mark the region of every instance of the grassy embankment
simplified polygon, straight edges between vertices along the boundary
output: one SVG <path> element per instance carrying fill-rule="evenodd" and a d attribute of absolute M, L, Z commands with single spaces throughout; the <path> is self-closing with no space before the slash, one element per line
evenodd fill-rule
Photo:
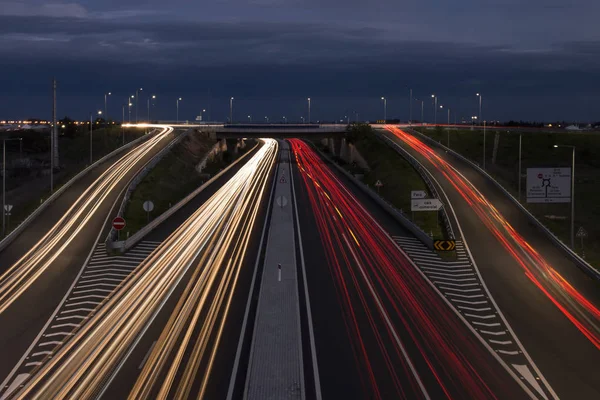
<path fill-rule="evenodd" d="M 59 136 L 59 150 L 60 168 L 54 172 L 54 190 L 56 191 L 89 165 L 90 146 L 89 137 L 89 131 L 80 131 L 74 137 Z M 7 234 L 24 220 L 47 198 L 51 195 L 49 177 L 40 180 L 40 176 L 32 176 L 31 171 L 23 171 L 23 173 L 15 177 L 7 176 L 7 180 L 13 180 L 12 189 L 22 186 L 27 187 L 27 196 L 23 195 L 18 201 L 12 201 L 16 204 L 11 213 L 10 225 Z M 122 146 L 123 136 L 120 127 L 114 126 L 107 129 L 100 129 L 94 130 L 92 136 L 93 162 Z M 34 132 L 24 134 L 24 157 L 49 160 L 50 144 L 48 133 Z M 129 143 L 143 135 L 145 131 L 138 129 L 125 129 L 125 143 Z"/>
<path fill-rule="evenodd" d="M 143 202 L 150 199 L 154 204 L 154 209 L 150 214 L 150 219 L 160 215 L 204 183 L 208 179 L 230 164 L 254 146 L 253 142 L 247 141 L 245 149 L 240 149 L 237 156 L 232 153 L 236 140 L 227 140 L 228 150 L 213 161 L 208 163 L 200 175 L 195 168 L 217 141 L 202 135 L 193 134 L 188 136 L 174 146 L 171 150 L 150 172 L 135 189 L 126 208 L 124 217 L 127 222 L 127 231 L 132 235 L 147 224 L 148 220 L 147 214 L 143 209 Z"/>
<path fill-rule="evenodd" d="M 437 212 L 411 212 L 411 190 L 424 190 L 428 192 L 427 186 L 418 173 L 411 165 L 394 150 L 376 138 L 370 126 L 361 124 L 357 125 L 352 124 L 349 128 L 346 137 L 349 142 L 354 144 L 369 166 L 370 170 L 365 170 L 355 165 L 351 165 L 336 156 L 335 161 L 354 174 L 364 174 L 362 181 L 376 191 L 375 183 L 379 180 L 384 184 L 379 190 L 380 196 L 395 207 L 400 210 L 426 233 L 432 234 L 434 238 L 443 238 L 445 234 L 443 227 L 437 220 Z M 320 149 L 326 152 L 325 148 L 318 143 Z"/>
<path fill-rule="evenodd" d="M 553 148 L 553 144 L 576 145 L 575 190 L 575 231 L 583 226 L 588 233 L 588 237 L 584 239 L 585 259 L 596 268 L 600 268 L 600 133 L 538 132 L 540 133 L 522 132 L 522 175 L 526 174 L 527 168 L 540 167 L 571 167 L 571 149 L 561 148 Z M 500 139 L 495 164 L 492 160 L 496 131 L 486 131 L 486 170 L 518 199 L 518 154 L 519 132 L 499 131 Z M 534 204 L 525 202 L 526 179 L 522 178 L 522 204 L 566 244 L 570 245 L 570 204 Z M 481 165 L 483 158 L 483 132 L 479 130 L 450 130 L 450 147 L 467 158 Z M 418 128 L 424 133 L 436 140 L 446 144 L 447 134 L 443 128 L 430 129 Z M 575 251 L 582 256 L 582 243 L 580 238 L 575 239 Z"/>

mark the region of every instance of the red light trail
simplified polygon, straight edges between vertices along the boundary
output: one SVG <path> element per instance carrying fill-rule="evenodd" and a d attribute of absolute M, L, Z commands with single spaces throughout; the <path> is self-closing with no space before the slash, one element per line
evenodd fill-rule
<path fill-rule="evenodd" d="M 432 287 L 399 249 L 387 234 L 306 143 L 292 138 L 290 142 L 307 193 L 343 312 L 345 323 L 365 389 L 372 398 L 430 398 L 463 396 L 467 398 L 506 398 L 509 390 L 505 381 L 511 379 L 508 373 L 500 375 L 493 359 L 476 338 L 442 300 Z"/>
<path fill-rule="evenodd" d="M 596 348 L 600 350 L 600 310 L 582 295 L 557 272 L 508 222 L 492 204 L 463 176 L 446 161 L 436 154 L 434 150 L 420 140 L 396 127 L 386 126 L 386 129 L 424 157 L 446 178 L 477 215 L 481 221 L 497 239 L 506 250 L 523 269 L 525 274 L 544 294 L 577 328 Z"/>

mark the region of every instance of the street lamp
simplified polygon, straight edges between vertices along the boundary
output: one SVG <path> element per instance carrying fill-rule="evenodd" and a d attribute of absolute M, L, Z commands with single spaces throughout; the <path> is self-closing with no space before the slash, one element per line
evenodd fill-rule
<path fill-rule="evenodd" d="M 266 116 L 264 117 L 267 123 L 269 122 L 269 118 Z"/>
<path fill-rule="evenodd" d="M 283 116 L 284 124 L 288 123 L 287 122 L 287 120 L 285 116 Z"/>
<path fill-rule="evenodd" d="M 308 122 L 310 125 L 311 121 L 311 98 L 309 98 L 311 97 L 307 98 L 308 104 Z"/>
<path fill-rule="evenodd" d="M 300 117 L 303 124 L 304 124 L 305 120 L 304 116 L 302 116 Z"/>
<path fill-rule="evenodd" d="M 131 124 L 131 108 L 133 105 L 132 100 L 129 100 L 128 98 L 129 108 L 129 124 Z M 133 95 L 131 95 L 131 99 L 135 98 L 135 96 Z"/>
<path fill-rule="evenodd" d="M 148 97 L 148 123 L 150 123 L 150 109 L 151 103 L 150 101 L 151 99 L 154 100 L 156 99 L 156 95 L 152 95 L 150 99 L 150 97 Z"/>
<path fill-rule="evenodd" d="M 431 96 L 434 100 L 434 125 L 438 124 L 437 123 L 437 107 L 438 97 L 434 94 L 431 95 Z"/>
<path fill-rule="evenodd" d="M 136 105 L 135 103 L 136 109 L 136 125 L 138 122 L 138 108 L 139 100 L 138 102 L 139 91 L 141 91 L 144 89 L 140 88 L 138 89 L 136 89 L 136 95 L 135 100 L 136 98 Z"/>
<path fill-rule="evenodd" d="M 386 123 L 387 119 L 387 99 L 385 97 L 381 97 L 382 102 L 383 100 L 384 108 L 384 123 Z"/>
<path fill-rule="evenodd" d="M 94 113 L 90 112 L 90 164 L 88 165 L 92 165 L 93 159 L 93 148 L 92 144 L 93 130 L 93 114 Z M 100 110 L 96 113 L 98 113 L 98 115 L 102 115 L 102 111 Z"/>
<path fill-rule="evenodd" d="M 248 115 L 247 117 L 250 123 L 252 120 L 251 115 Z"/>
<path fill-rule="evenodd" d="M 230 100 L 230 116 L 229 121 L 232 125 L 233 121 L 232 117 L 233 107 L 233 103 L 234 97 L 231 97 Z"/>
<path fill-rule="evenodd" d="M 572 148 L 572 158 L 571 181 L 571 246 L 572 250 L 575 250 L 574 244 L 575 238 L 574 224 L 575 216 L 575 153 L 576 147 L 571 145 L 558 145 L 556 144 L 552 147 L 557 148 L 561 147 L 568 148 Z"/>
<path fill-rule="evenodd" d="M 180 96 L 179 98 L 177 98 L 176 104 L 177 108 L 176 121 L 178 125 L 179 122 L 179 102 L 183 100 L 182 99 Z"/>
<path fill-rule="evenodd" d="M 108 92 L 104 94 L 104 104 L 105 102 L 104 111 L 105 119 L 106 123 L 105 125 L 109 124 L 108 123 L 108 119 L 107 104 L 107 97 L 111 95 L 112 93 L 110 92 Z"/>
<path fill-rule="evenodd" d="M 479 99 L 479 112 L 478 117 L 479 121 L 481 121 L 482 115 L 482 95 L 480 93 L 476 93 L 476 95 Z"/>

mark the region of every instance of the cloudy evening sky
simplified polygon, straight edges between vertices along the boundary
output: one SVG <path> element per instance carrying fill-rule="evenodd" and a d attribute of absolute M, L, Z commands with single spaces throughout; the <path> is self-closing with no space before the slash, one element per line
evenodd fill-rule
<path fill-rule="evenodd" d="M 104 107 L 104 93 L 110 90 L 109 115 L 121 118 L 123 102 L 139 87 L 145 88 L 140 97 L 139 116 L 146 115 L 147 95 L 157 95 L 154 117 L 174 119 L 179 95 L 181 119 L 193 119 L 202 108 L 210 108 L 212 119 L 223 120 L 228 113 L 229 97 L 234 96 L 235 119 L 277 119 L 284 115 L 293 121 L 306 114 L 306 97 L 312 97 L 312 119 L 335 119 L 358 112 L 361 118 L 382 118 L 381 96 L 388 97 L 388 117 L 409 118 L 409 88 L 416 98 L 424 99 L 425 120 L 432 120 L 431 93 L 437 93 L 440 103 L 451 109 L 451 120 L 476 114 L 476 92 L 483 93 L 485 119 L 543 119 L 600 120 L 600 0 L 367 0 L 300 0 L 118 1 L 0 0 L 0 118 L 50 117 L 50 82 L 55 75 L 59 84 L 59 114 L 82 118 L 90 112 Z M 421 117 L 421 103 L 414 102 L 414 119 Z M 438 113 L 438 120 L 446 121 L 447 113 Z"/>

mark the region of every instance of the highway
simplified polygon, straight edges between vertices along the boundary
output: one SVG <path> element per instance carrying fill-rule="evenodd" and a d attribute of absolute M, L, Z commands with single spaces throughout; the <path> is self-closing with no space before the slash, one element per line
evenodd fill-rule
<path fill-rule="evenodd" d="M 307 248 L 308 282 L 312 304 L 318 304 L 313 313 L 318 359 L 324 398 L 452 398 L 528 398 L 527 393 L 519 384 L 493 357 L 435 292 L 430 284 L 391 239 L 390 233 L 405 236 L 407 232 L 397 227 L 389 229 L 389 218 L 384 229 L 354 195 L 307 144 L 298 140 L 290 140 L 297 163 L 295 170 L 299 203 L 303 211 L 299 217 Z"/>
<path fill-rule="evenodd" d="M 384 134 L 398 144 L 410 150 L 432 174 L 448 196 L 475 261 L 491 293 L 518 337 L 559 397 L 566 398 L 589 399 L 600 397 L 600 310 L 600 285 L 582 272 L 535 227 L 529 224 L 522 213 L 499 189 L 471 167 L 437 147 L 432 148 L 418 138 L 397 127 L 388 126 Z"/>
<path fill-rule="evenodd" d="M 0 330 L 0 347 L 4 360 L 0 365 L 0 376 L 5 377 L 31 344 L 63 297 L 90 252 L 97 242 L 115 202 L 123 189 L 138 170 L 169 142 L 172 129 L 164 126 L 159 132 L 119 157 L 104 162 L 71 187 L 53 203 L 9 246 L 0 255 L 0 326 L 11 328 Z"/>
<path fill-rule="evenodd" d="M 133 398 L 182 398 L 201 396 L 206 392 L 225 324 L 253 229 L 277 154 L 277 142 L 268 140 L 249 161 L 141 264 L 133 275 L 126 280 L 123 287 L 52 359 L 47 361 L 18 394 L 15 398 L 94 398 L 102 394 L 145 333 L 156 331 L 148 329 L 177 288 L 183 288 L 174 307 L 168 314 L 168 321 L 160 331 L 129 396 Z M 123 392 L 120 398 L 125 397 L 129 388 L 119 387 Z"/>

